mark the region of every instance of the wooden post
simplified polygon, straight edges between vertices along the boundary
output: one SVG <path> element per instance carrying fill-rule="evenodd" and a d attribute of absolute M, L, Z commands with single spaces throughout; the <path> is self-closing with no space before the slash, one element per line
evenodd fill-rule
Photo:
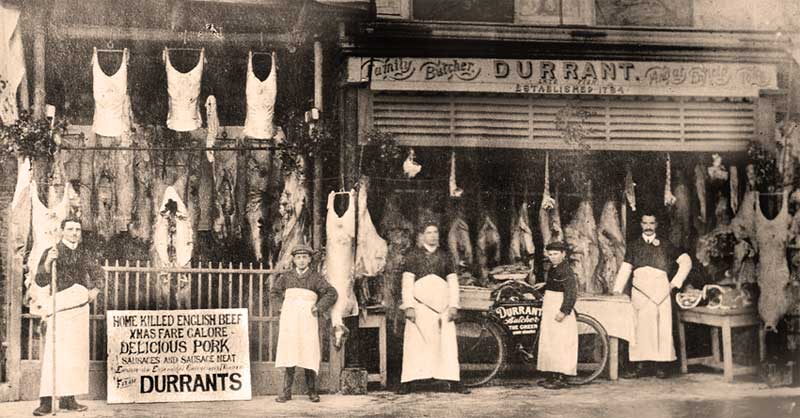
<path fill-rule="evenodd" d="M 322 185 L 323 168 L 322 165 L 322 157 L 319 152 L 314 158 L 313 177 L 314 177 L 313 184 L 312 216 L 313 226 L 312 232 L 313 246 L 316 250 L 320 250 L 322 233 L 321 222 L 321 203 L 323 198 Z M 314 41 L 314 107 L 323 112 L 323 51 L 320 41 Z M 317 129 L 323 129 L 322 120 L 318 121 Z"/>
<path fill-rule="evenodd" d="M 47 1 L 39 1 L 36 8 L 34 24 L 34 43 L 33 47 L 34 67 L 34 95 L 33 114 L 35 118 L 40 118 L 44 117 L 44 110 L 46 97 L 45 82 L 46 78 L 45 73 L 45 56 L 47 32 L 46 31 Z"/>

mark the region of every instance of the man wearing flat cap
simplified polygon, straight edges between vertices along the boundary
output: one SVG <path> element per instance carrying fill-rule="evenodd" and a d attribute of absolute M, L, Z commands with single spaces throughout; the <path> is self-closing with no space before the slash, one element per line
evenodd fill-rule
<path fill-rule="evenodd" d="M 294 381 L 295 367 L 300 367 L 304 369 L 309 398 L 313 402 L 319 402 L 320 398 L 317 391 L 317 375 L 321 359 L 318 320 L 319 313 L 329 311 L 337 299 L 337 292 L 322 275 L 312 270 L 310 266 L 313 250 L 305 244 L 299 244 L 292 251 L 294 269 L 282 274 L 275 281 L 269 293 L 274 304 L 282 300 L 276 358 L 276 366 L 285 368 L 283 390 L 276 399 L 277 402 L 285 402 L 291 399 L 292 386 Z"/>

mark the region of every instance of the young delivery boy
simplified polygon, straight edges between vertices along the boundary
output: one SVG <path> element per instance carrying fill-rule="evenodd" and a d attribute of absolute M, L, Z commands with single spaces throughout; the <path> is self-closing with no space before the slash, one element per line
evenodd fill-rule
<path fill-rule="evenodd" d="M 337 292 L 325 279 L 322 275 L 310 269 L 312 249 L 300 243 L 292 252 L 294 269 L 281 275 L 276 279 L 270 292 L 271 300 L 276 301 L 283 300 L 280 313 L 279 331 L 277 347 L 276 367 L 285 367 L 283 390 L 276 399 L 277 402 L 285 402 L 291 399 L 291 393 L 296 366 L 304 369 L 309 398 L 313 402 L 319 402 L 320 398 L 317 391 L 317 375 L 321 359 L 318 320 L 318 316 L 331 308 L 337 299 Z"/>
<path fill-rule="evenodd" d="M 565 375 L 573 376 L 577 374 L 578 338 L 576 316 L 573 309 L 577 295 L 577 278 L 565 259 L 567 247 L 563 242 L 552 242 L 546 246 L 546 254 L 551 264 L 546 282 L 542 310 L 542 316 L 540 330 L 537 369 L 544 372 L 549 372 L 547 379 L 539 384 L 544 387 L 550 389 L 561 389 L 567 387 Z"/>

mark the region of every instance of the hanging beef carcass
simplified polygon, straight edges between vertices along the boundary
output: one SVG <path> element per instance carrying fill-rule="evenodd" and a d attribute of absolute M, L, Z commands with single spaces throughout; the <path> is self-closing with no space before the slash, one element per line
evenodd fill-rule
<path fill-rule="evenodd" d="M 353 288 L 354 279 L 353 274 L 354 259 L 353 250 L 353 240 L 355 236 L 355 203 L 354 198 L 355 192 L 351 190 L 350 192 L 330 193 L 327 200 L 325 269 L 328 280 L 337 291 L 338 297 L 331 311 L 331 324 L 334 330 L 334 338 L 333 343 L 336 348 L 341 348 L 344 338 L 349 332 L 343 323 L 343 318 L 358 315 L 359 311 Z M 336 196 L 343 196 L 347 198 L 347 208 L 341 215 L 334 208 Z"/>
<path fill-rule="evenodd" d="M 738 170 L 735 165 L 731 165 L 729 169 L 730 173 L 729 174 L 730 200 L 730 206 L 734 214 L 738 213 L 739 203 L 739 191 Z"/>
<path fill-rule="evenodd" d="M 759 199 L 756 195 L 755 231 L 758 244 L 759 257 L 758 272 L 758 283 L 760 290 L 760 295 L 758 303 L 758 310 L 767 330 L 777 332 L 777 325 L 790 308 L 789 282 L 790 274 L 786 258 L 786 245 L 790 236 L 790 226 L 792 219 L 788 211 L 788 190 L 784 190 L 782 197 L 782 206 L 777 216 L 771 220 L 766 219 L 761 210 Z"/>
<path fill-rule="evenodd" d="M 215 145 L 217 136 L 218 136 L 220 126 L 217 109 L 217 101 L 214 95 L 209 95 L 205 101 L 207 127 L 206 144 L 206 157 L 209 162 L 214 163 L 215 159 L 214 151 L 212 149 Z"/>
<path fill-rule="evenodd" d="M 558 202 L 558 195 L 554 198 L 550 195 L 549 172 L 549 154 L 546 154 L 545 169 L 545 177 L 543 194 L 539 212 L 539 220 L 540 232 L 545 246 L 550 243 L 556 241 L 563 241 L 563 233 L 561 225 Z"/>
<path fill-rule="evenodd" d="M 580 203 L 571 221 L 564 229 L 565 242 L 569 245 L 572 252 L 571 257 L 571 265 L 578 278 L 578 291 L 593 294 L 600 294 L 603 290 L 602 284 L 595 281 L 595 272 L 600 258 L 597 234 L 597 226 L 595 221 L 591 204 L 591 183 L 588 182 L 586 197 Z"/>
<path fill-rule="evenodd" d="M 469 225 L 464 219 L 463 213 L 459 210 L 450 222 L 447 241 L 448 241 L 448 248 L 457 266 L 470 267 L 473 262 L 473 253 L 470 235 Z"/>
<path fill-rule="evenodd" d="M 373 223 L 367 206 L 368 201 L 369 177 L 362 177 L 359 183 L 358 200 L 358 232 L 355 267 L 355 277 L 374 277 L 381 273 L 385 267 L 388 248 L 386 241 L 379 235 Z"/>
<path fill-rule="evenodd" d="M 387 261 L 384 270 L 384 292 L 383 303 L 387 310 L 387 319 L 391 324 L 391 329 L 394 335 L 400 335 L 401 330 L 400 326 L 403 322 L 404 316 L 402 311 L 398 308 L 401 298 L 401 278 L 404 255 L 411 246 L 413 241 L 414 231 L 413 225 L 404 215 L 401 209 L 399 194 L 391 194 L 387 200 L 380 224 L 380 229 L 383 236 L 387 237 L 388 242 Z"/>
<path fill-rule="evenodd" d="M 754 189 L 755 185 L 755 174 L 752 166 L 748 166 L 747 174 L 748 178 L 747 190 L 739 207 L 739 211 L 731 222 L 731 229 L 737 240 L 734 250 L 734 264 L 733 269 L 739 282 L 756 282 L 756 268 L 755 257 L 758 251 L 758 241 L 756 237 L 755 224 L 755 209 L 757 194 Z"/>
<path fill-rule="evenodd" d="M 706 192 L 707 174 L 707 170 L 704 169 L 702 165 L 698 164 L 694 168 L 695 180 L 695 189 L 699 205 L 699 211 L 696 228 L 701 233 L 705 232 L 708 217 L 707 216 L 707 196 Z"/>
<path fill-rule="evenodd" d="M 243 206 L 246 220 L 249 227 L 251 248 L 257 261 L 263 261 L 263 238 L 270 226 L 266 221 L 271 218 L 267 215 L 273 212 L 267 198 L 271 191 L 277 192 L 280 188 L 273 184 L 273 180 L 280 180 L 279 169 L 275 160 L 279 160 L 271 150 L 250 150 L 244 163 L 246 172 L 246 198 Z M 277 145 L 283 142 L 285 136 L 281 127 L 276 127 L 274 137 L 268 140 L 256 139 L 245 139 L 246 144 L 257 147 L 263 147 L 267 145 Z M 276 251 L 269 251 L 271 260 L 276 258 Z"/>
<path fill-rule="evenodd" d="M 672 177 L 671 168 L 671 158 L 669 154 L 667 154 L 666 165 L 665 187 L 664 194 L 664 205 L 668 207 L 672 206 L 676 203 L 677 199 L 675 195 L 673 194 L 671 184 Z"/>
<path fill-rule="evenodd" d="M 476 251 L 481 275 L 481 279 L 486 280 L 489 275 L 490 264 L 499 264 L 501 257 L 501 238 L 495 222 L 489 214 L 485 213 L 482 217 L 481 225 L 478 231 L 478 236 L 476 245 L 477 249 Z"/>
<path fill-rule="evenodd" d="M 676 179 L 674 191 L 675 202 L 669 210 L 670 223 L 669 238 L 672 243 L 680 248 L 687 248 L 689 243 L 692 232 L 691 205 L 691 198 L 689 188 L 686 183 L 685 177 L 682 171 L 678 170 L 676 174 Z"/>
<path fill-rule="evenodd" d="M 237 186 L 238 156 L 232 149 L 235 144 L 226 144 L 220 147 L 224 150 L 215 153 L 213 163 L 214 189 L 214 206 L 212 224 L 212 230 L 216 237 L 221 240 L 232 238 L 236 239 L 241 238 L 241 227 L 236 221 L 236 202 L 235 191 Z M 227 152 L 226 148 L 232 150 Z"/>
<path fill-rule="evenodd" d="M 603 293 L 609 293 L 613 287 L 617 272 L 623 261 L 625 253 L 625 240 L 620 226 L 618 206 L 614 201 L 610 200 L 605 203 L 597 230 L 597 234 L 600 253 L 600 260 L 596 270 L 596 275 L 595 282 L 599 284 L 603 289 Z"/>
<path fill-rule="evenodd" d="M 394 335 L 402 335 L 400 326 L 403 322 L 404 318 L 403 312 L 398 308 L 401 298 L 401 278 L 404 255 L 413 243 L 414 228 L 411 222 L 405 217 L 401 208 L 399 194 L 391 194 L 387 200 L 380 224 L 380 229 L 383 236 L 387 237 L 388 242 L 387 261 L 384 270 L 384 292 L 383 303 L 387 310 L 387 319 L 391 324 L 391 329 Z"/>
<path fill-rule="evenodd" d="M 564 237 L 563 230 L 561 225 L 558 200 L 557 194 L 554 198 L 548 196 L 544 196 L 551 200 L 550 206 L 546 206 L 546 201 L 543 197 L 542 203 L 540 207 L 539 214 L 540 231 L 542 235 L 544 246 L 552 242 L 563 241 Z"/>
<path fill-rule="evenodd" d="M 535 250 L 532 231 L 529 225 L 529 219 L 528 202 L 523 202 L 518 212 L 512 221 L 511 228 L 511 236 L 509 248 L 509 261 L 514 262 L 533 255 Z"/>
<path fill-rule="evenodd" d="M 10 267 L 9 276 L 22 277 L 24 269 L 26 249 L 31 232 L 32 202 L 32 195 L 31 184 L 32 180 L 31 163 L 28 158 L 17 157 L 17 179 L 12 200 L 8 208 L 8 232 L 6 244 L 7 254 L 10 259 L 8 264 Z M 25 300 L 29 300 L 27 294 Z M 35 279 L 30 281 L 35 283 Z"/>
<path fill-rule="evenodd" d="M 284 271 L 292 268 L 292 252 L 297 245 L 306 244 L 307 224 L 306 205 L 308 193 L 305 177 L 302 173 L 304 168 L 304 161 L 298 163 L 298 169 L 287 174 L 284 178 L 284 188 L 279 199 L 279 211 L 281 222 L 281 227 L 279 231 L 281 245 L 275 269 L 279 271 Z"/>

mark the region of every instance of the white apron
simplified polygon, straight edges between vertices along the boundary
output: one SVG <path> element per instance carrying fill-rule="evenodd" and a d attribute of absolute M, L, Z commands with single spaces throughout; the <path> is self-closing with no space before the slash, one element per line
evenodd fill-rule
<path fill-rule="evenodd" d="M 57 340 L 56 345 L 57 350 L 56 357 L 56 396 L 69 396 L 85 394 L 89 392 L 89 318 L 88 291 L 84 286 L 76 284 L 71 287 L 57 293 L 57 301 L 56 328 L 55 332 Z M 39 397 L 48 397 L 53 395 L 53 337 L 52 316 L 47 316 L 46 322 L 47 326 L 41 374 Z M 68 309 L 76 306 L 80 307 Z"/>
<path fill-rule="evenodd" d="M 414 307 L 416 315 L 416 323 L 406 320 L 404 336 L 404 343 L 401 382 L 406 382 L 430 378 L 443 380 L 460 381 L 458 357 L 458 350 L 455 323 L 448 318 L 449 298 L 448 283 L 439 276 L 431 274 L 423 277 L 414 283 Z"/>
<path fill-rule="evenodd" d="M 276 367 L 300 367 L 318 372 L 321 359 L 320 344 L 318 328 L 318 318 L 311 313 L 311 309 L 317 301 L 317 294 L 309 289 L 295 288 L 290 288 L 285 290 L 285 295 L 281 310 L 279 326 L 276 360 Z"/>
<path fill-rule="evenodd" d="M 541 371 L 560 373 L 573 376 L 577 374 L 578 340 L 578 332 L 576 318 L 574 310 L 559 323 L 554 319 L 559 312 L 563 299 L 563 292 L 546 291 L 543 301 L 537 360 L 537 369 Z"/>
<path fill-rule="evenodd" d="M 631 301 L 636 314 L 636 341 L 630 345 L 630 361 L 659 361 L 664 362 L 673 361 L 677 358 L 673 343 L 672 328 L 672 312 L 670 296 L 670 283 L 666 273 L 662 270 L 651 267 L 637 268 L 633 273 L 633 287 L 631 297 Z"/>

